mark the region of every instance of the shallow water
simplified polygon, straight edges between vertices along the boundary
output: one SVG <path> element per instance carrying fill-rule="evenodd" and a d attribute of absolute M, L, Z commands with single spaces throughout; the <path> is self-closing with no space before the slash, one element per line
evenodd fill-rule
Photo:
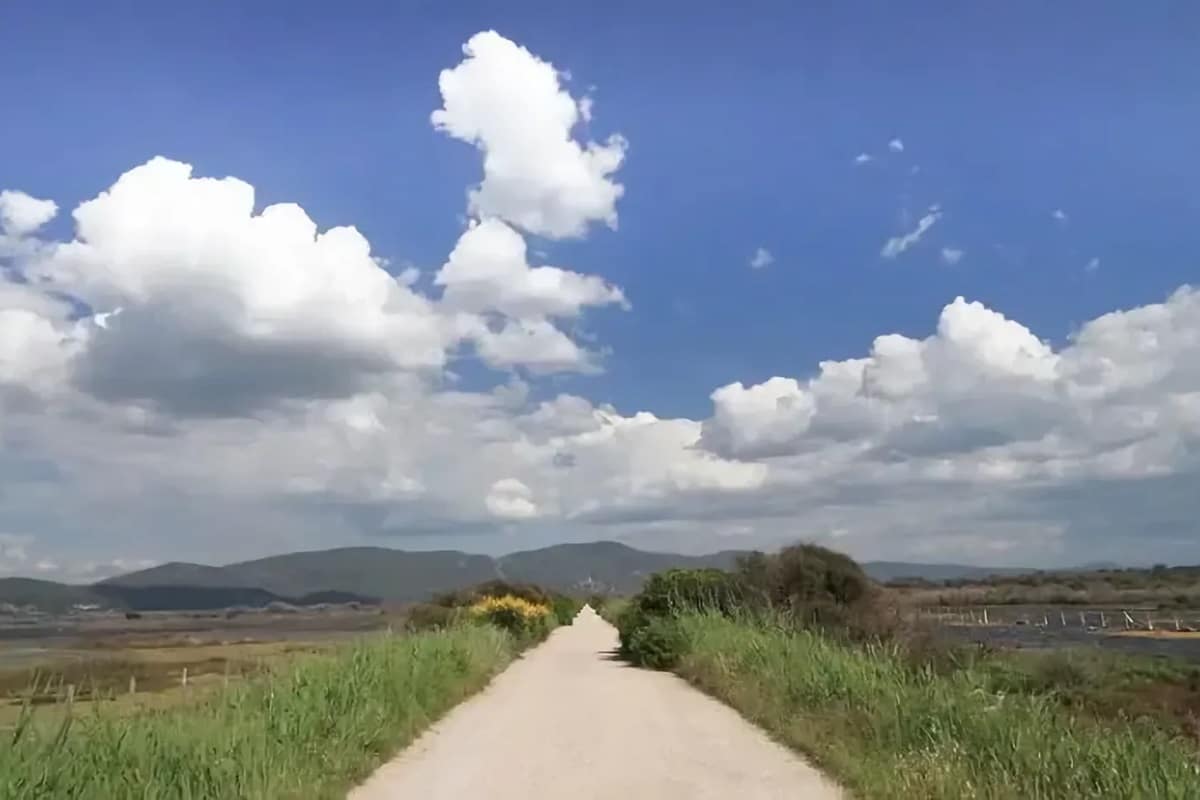
<path fill-rule="evenodd" d="M 1076 626 L 1051 625 L 1046 627 L 1027 625 L 943 625 L 938 628 L 939 635 L 958 641 L 975 642 L 1001 647 L 1040 649 L 1049 649 L 1067 647 L 1093 647 L 1133 654 L 1171 656 L 1200 662 L 1200 638 L 1156 638 L 1115 635 L 1108 630 L 1092 631 Z"/>

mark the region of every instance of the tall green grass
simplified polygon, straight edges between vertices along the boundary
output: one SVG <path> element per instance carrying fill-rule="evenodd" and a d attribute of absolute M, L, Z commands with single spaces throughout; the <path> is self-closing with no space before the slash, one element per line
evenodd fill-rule
<path fill-rule="evenodd" d="M 733 619 L 716 614 L 689 613 L 674 619 L 683 651 L 675 670 L 694 684 L 726 702 L 783 741 L 804 752 L 862 798 L 921 798 L 930 800 L 1092 798 L 1183 800 L 1200 797 L 1200 767 L 1195 750 L 1150 725 L 1102 726 L 1091 719 L 1071 717 L 1052 697 L 1026 694 L 1000 694 L 985 671 L 969 667 L 945 675 L 915 669 L 888 646 L 848 646 L 816 633 L 765 620 Z"/>
<path fill-rule="evenodd" d="M 99 712 L 72 719 L 49 731 L 28 716 L 0 744 L 0 798 L 72 798 L 104 800 L 142 799 L 307 798 L 342 797 L 345 791 L 452 706 L 479 689 L 514 658 L 520 645 L 508 634 L 491 626 L 464 626 L 406 636 L 377 636 L 326 655 L 304 658 L 270 677 L 235 686 L 196 705 L 123 719 Z"/>

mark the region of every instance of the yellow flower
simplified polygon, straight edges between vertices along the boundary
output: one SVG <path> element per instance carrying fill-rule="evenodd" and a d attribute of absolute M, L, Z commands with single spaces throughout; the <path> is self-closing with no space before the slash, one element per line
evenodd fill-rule
<path fill-rule="evenodd" d="M 516 614 L 526 619 L 548 616 L 551 612 L 550 607 L 510 595 L 499 597 L 485 597 L 469 607 L 469 612 L 473 615 L 479 617 L 489 617 L 500 612 L 508 612 Z"/>

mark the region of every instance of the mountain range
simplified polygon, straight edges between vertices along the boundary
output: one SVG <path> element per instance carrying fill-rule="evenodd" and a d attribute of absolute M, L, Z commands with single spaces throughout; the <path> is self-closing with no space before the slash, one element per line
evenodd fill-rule
<path fill-rule="evenodd" d="M 175 562 L 117 576 L 89 585 L 71 585 L 27 578 L 0 578 L 0 603 L 58 613 L 79 605 L 134 610 L 199 610 L 241 606 L 262 606 L 275 601 L 304 605 L 326 602 L 406 602 L 426 600 L 435 594 L 493 579 L 535 583 L 562 591 L 616 593 L 634 593 L 649 574 L 672 567 L 703 567 L 730 568 L 744 551 L 731 550 L 700 556 L 642 551 L 614 541 L 577 544 L 561 544 L 497 557 L 453 551 L 408 551 L 377 547 L 354 547 L 292 553 L 220 566 Z M 917 564 L 898 562 L 867 562 L 862 565 L 873 578 L 882 581 L 914 577 L 937 581 L 1032 571 L 942 564 Z"/>

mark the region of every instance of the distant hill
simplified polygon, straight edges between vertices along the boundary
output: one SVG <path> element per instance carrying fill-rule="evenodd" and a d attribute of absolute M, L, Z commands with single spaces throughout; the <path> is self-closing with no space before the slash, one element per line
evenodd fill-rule
<path fill-rule="evenodd" d="M 292 553 L 218 567 L 172 563 L 107 579 L 101 585 L 142 586 L 187 585 L 209 587 L 234 587 L 262 589 L 283 597 L 297 597 L 316 592 L 347 592 L 392 601 L 425 599 L 433 593 L 474 584 L 497 577 L 495 562 L 491 557 L 452 551 L 406 551 L 372 547 L 356 547 Z"/>
<path fill-rule="evenodd" d="M 18 607 L 31 607 L 50 613 L 59 613 L 67 611 L 76 605 L 108 605 L 107 600 L 87 586 L 69 585 L 50 581 L 19 577 L 0 578 L 0 604 L 6 604 Z"/>
<path fill-rule="evenodd" d="M 634 593 L 649 574 L 673 567 L 702 567 L 731 568 L 742 551 L 726 551 L 699 556 L 643 551 L 615 541 L 563 544 L 511 554 L 497 558 L 454 551 L 407 551 L 376 547 L 355 547 L 286 554 L 221 566 L 174 562 L 110 578 L 90 586 L 75 586 L 24 578 L 0 579 L 0 603 L 59 612 L 80 604 L 132 610 L 212 609 L 238 605 L 261 606 L 277 601 L 301 604 L 328 602 L 402 602 L 426 600 L 433 595 L 496 578 L 537 583 L 560 591 Z M 881 581 L 910 578 L 940 581 L 1026 573 L 1033 570 L 983 568 L 961 565 L 867 562 L 862 565 L 871 577 Z"/>
<path fill-rule="evenodd" d="M 726 551 L 712 555 L 696 556 L 642 551 L 617 542 L 595 542 L 582 544 L 561 544 L 535 550 L 518 552 L 499 558 L 495 564 L 500 577 L 516 581 L 530 582 L 564 591 L 593 591 L 623 594 L 637 591 L 645 579 L 655 572 L 674 567 L 712 567 L 730 570 L 741 551 Z"/>

